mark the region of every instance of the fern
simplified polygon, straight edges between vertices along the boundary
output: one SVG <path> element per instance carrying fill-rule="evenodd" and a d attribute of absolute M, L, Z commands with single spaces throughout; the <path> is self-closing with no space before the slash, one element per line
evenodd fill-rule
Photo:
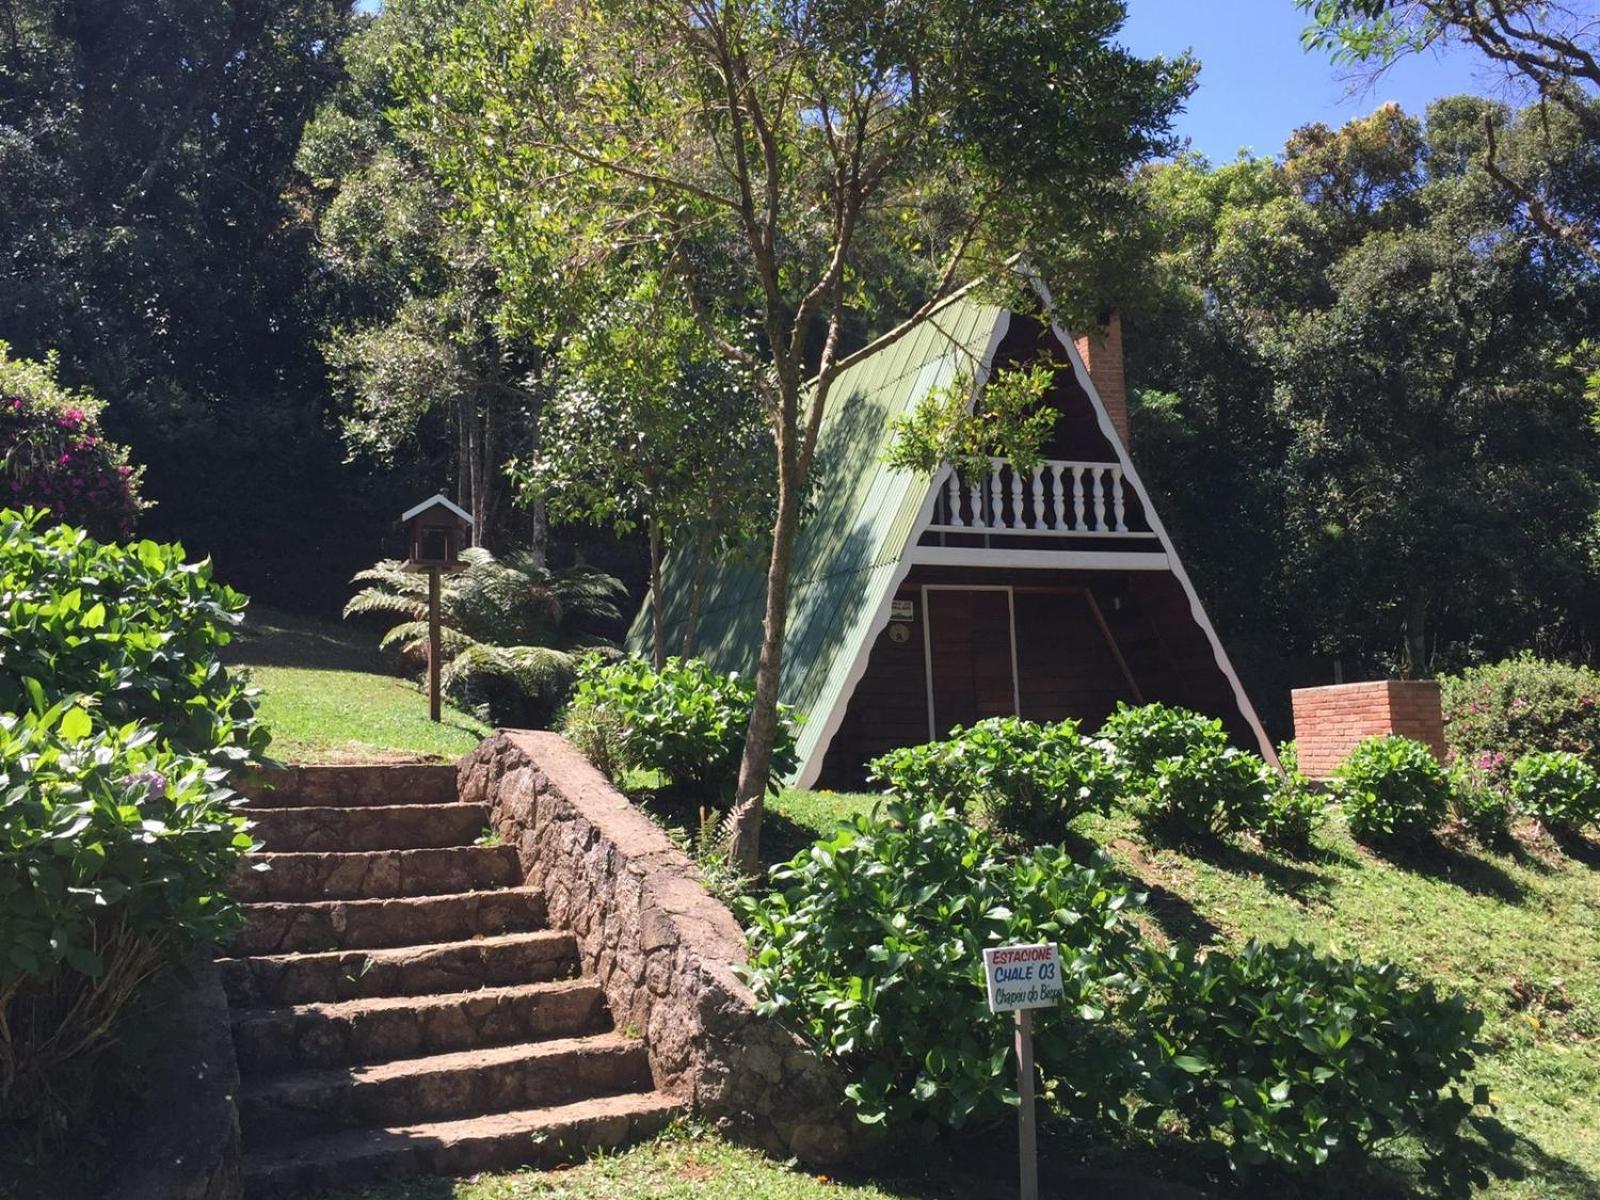
<path fill-rule="evenodd" d="M 587 565 L 556 571 L 537 565 L 526 550 L 499 558 L 480 547 L 462 552 L 463 569 L 441 579 L 441 683 L 449 693 L 499 723 L 545 724 L 570 690 L 576 669 L 576 651 L 609 645 L 595 630 L 596 624 L 621 620 L 617 602 L 626 592 L 617 579 Z M 401 560 L 383 560 L 354 575 L 352 582 L 364 585 L 345 606 L 345 618 L 374 615 L 400 618 L 379 641 L 382 649 L 396 649 L 415 666 L 425 662 L 428 643 L 428 576 L 406 570 Z"/>

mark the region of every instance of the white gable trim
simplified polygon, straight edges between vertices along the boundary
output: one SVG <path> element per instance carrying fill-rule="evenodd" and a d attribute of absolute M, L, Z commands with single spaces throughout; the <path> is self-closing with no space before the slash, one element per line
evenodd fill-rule
<path fill-rule="evenodd" d="M 867 669 L 872 648 L 889 623 L 893 599 L 912 568 L 913 560 L 906 550 L 914 546 L 931 521 L 942 473 L 935 472 L 929 483 L 919 515 L 912 525 L 905 542 L 897 551 L 897 565 L 854 654 L 844 685 L 838 692 L 810 752 L 802 762 L 794 779 L 794 786 L 808 788 L 814 785 L 821 772 L 827 751 L 845 716 L 851 699 Z M 988 380 L 996 354 L 1010 327 L 1011 317 L 1009 310 L 1001 310 L 989 341 L 975 371 L 971 401 L 975 402 Z"/>
<path fill-rule="evenodd" d="M 470 526 L 474 524 L 473 517 L 442 494 L 436 494 L 428 499 L 421 502 L 402 514 L 401 522 L 409 521 L 415 517 L 433 507 L 442 506 Z"/>
<path fill-rule="evenodd" d="M 1239 709 L 1256 736 L 1263 757 L 1281 770 L 1277 754 L 1252 704 L 1247 695 L 1184 567 L 1174 545 L 1113 424 L 1072 338 L 1054 319 L 1055 307 L 1047 285 L 1031 264 L 1023 263 L 1017 268 L 1029 279 L 1050 317 L 1051 329 L 1067 354 L 1077 379 L 1092 403 L 1100 429 L 1115 451 L 1123 468 L 1125 481 L 1132 486 L 1142 505 L 1146 518 L 1166 553 L 1172 571 L 1188 598 L 1191 614 L 1210 642 L 1215 660 L 1231 686 Z"/>

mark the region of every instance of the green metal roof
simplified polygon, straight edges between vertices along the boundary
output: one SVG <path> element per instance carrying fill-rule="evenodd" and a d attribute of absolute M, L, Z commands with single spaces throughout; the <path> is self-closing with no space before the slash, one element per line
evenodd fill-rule
<path fill-rule="evenodd" d="M 928 477 L 887 467 L 882 460 L 894 418 L 917 405 L 930 390 L 985 368 L 1008 315 L 1002 308 L 957 295 L 900 338 L 859 360 L 836 381 L 822 425 L 810 483 L 809 505 L 795 544 L 781 695 L 801 718 L 798 749 L 801 768 L 818 752 L 827 717 L 848 686 L 850 672 L 894 586 L 904 550 L 928 493 Z M 759 547 L 731 551 L 708 570 L 697 627 L 696 654 L 721 670 L 753 675 L 759 652 L 765 592 L 765 552 Z M 669 653 L 679 648 L 689 602 L 692 562 L 678 554 L 665 564 L 663 590 Z M 636 616 L 628 636 L 629 649 L 642 654 L 650 649 L 651 623 L 648 602 Z"/>

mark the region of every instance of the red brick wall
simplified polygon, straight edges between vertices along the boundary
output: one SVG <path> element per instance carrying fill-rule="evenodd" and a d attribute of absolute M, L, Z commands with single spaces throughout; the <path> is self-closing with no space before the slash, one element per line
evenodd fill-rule
<path fill-rule="evenodd" d="M 1120 439 L 1125 447 L 1129 444 L 1128 404 L 1124 371 L 1124 355 L 1122 330 L 1119 313 L 1111 311 L 1103 330 L 1075 338 L 1076 346 Z"/>
<path fill-rule="evenodd" d="M 1440 687 L 1435 681 L 1403 681 L 1391 680 L 1299 689 L 1292 691 L 1295 738 L 1300 770 L 1310 779 L 1327 779 L 1355 745 L 1367 737 L 1393 733 L 1426 743 L 1442 762 L 1445 754 Z"/>

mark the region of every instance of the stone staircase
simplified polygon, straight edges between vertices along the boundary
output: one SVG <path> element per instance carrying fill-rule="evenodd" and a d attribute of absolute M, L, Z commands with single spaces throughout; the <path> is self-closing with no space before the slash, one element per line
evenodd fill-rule
<path fill-rule="evenodd" d="M 457 803 L 454 768 L 297 768 L 270 790 L 252 790 L 249 805 L 263 849 L 236 881 L 250 921 L 218 964 L 229 1000 L 242 1084 L 237 1100 L 244 1144 L 246 1196 L 300 1197 L 321 1188 L 415 1173 L 462 1175 L 488 1168 L 556 1160 L 651 1135 L 680 1113 L 679 1101 L 654 1089 L 646 1051 L 637 1038 L 615 1030 L 601 988 L 580 976 L 576 943 L 570 933 L 546 928 L 544 896 L 525 885 L 512 847 L 477 844 L 489 820 L 482 805 Z"/>

